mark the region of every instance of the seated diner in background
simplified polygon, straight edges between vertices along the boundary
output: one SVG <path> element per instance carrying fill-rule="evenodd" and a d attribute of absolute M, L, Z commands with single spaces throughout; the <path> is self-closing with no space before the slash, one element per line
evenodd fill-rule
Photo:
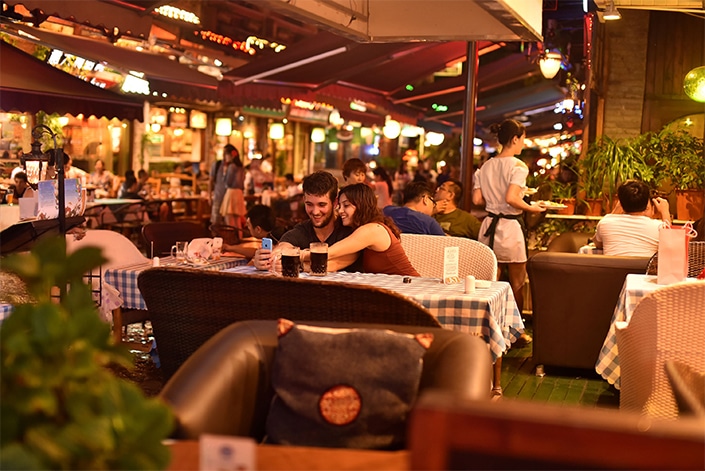
<path fill-rule="evenodd" d="M 478 236 L 481 223 L 477 218 L 468 212 L 461 209 L 457 206 L 461 203 L 463 189 L 460 182 L 449 180 L 439 185 L 435 193 L 436 209 L 434 217 L 443 229 L 445 233 L 451 236 L 462 237 L 478 240 Z"/>
<path fill-rule="evenodd" d="M 326 242 L 330 246 L 347 237 L 353 232 L 353 228 L 344 226 L 336 215 L 335 207 L 337 203 L 338 181 L 331 173 L 324 171 L 317 171 L 303 178 L 304 206 L 309 219 L 302 221 L 284 234 L 276 248 L 272 251 L 265 249 L 258 249 L 253 259 L 254 266 L 260 270 L 270 270 L 274 259 L 273 252 L 278 252 L 287 247 L 297 247 L 307 250 L 312 242 Z M 362 271 L 362 266 L 357 252 L 328 261 L 328 271 L 335 271 L 344 270 L 356 272 Z"/>
<path fill-rule="evenodd" d="M 434 235 L 444 236 L 446 235 L 440 225 L 432 216 L 436 206 L 433 196 L 433 191 L 427 182 L 419 181 L 415 181 L 407 184 L 403 191 L 403 206 L 386 206 L 383 210 L 384 215 L 393 219 L 394 222 L 402 233 Z"/>
<path fill-rule="evenodd" d="M 13 200 L 15 203 L 19 204 L 17 200 L 20 198 L 31 198 L 35 196 L 35 192 L 31 185 L 29 184 L 27 174 L 21 171 L 15 174 L 14 179 L 14 188 L 12 192 Z"/>
<path fill-rule="evenodd" d="M 260 246 L 260 240 L 266 237 L 272 239 L 273 243 L 277 244 L 284 233 L 284 229 L 278 226 L 274 212 L 272 208 L 266 205 L 256 204 L 249 209 L 246 214 L 246 226 L 252 237 L 257 241 L 247 240 L 239 244 L 223 244 L 223 252 L 230 252 L 239 254 L 245 256 L 248 260 L 253 258 L 257 250 Z"/>
<path fill-rule="evenodd" d="M 95 196 L 98 198 L 110 197 L 113 193 L 113 189 L 115 180 L 115 175 L 111 172 L 105 169 L 105 165 L 103 159 L 96 159 L 94 167 L 94 172 L 90 174 L 90 183 L 95 186 Z"/>
<path fill-rule="evenodd" d="M 671 220 L 668 201 L 662 198 L 651 198 L 650 188 L 643 182 L 635 180 L 628 180 L 620 185 L 617 191 L 619 202 L 611 214 L 605 215 L 597 225 L 594 241 L 597 248 L 602 248 L 604 255 L 650 257 L 658 251 L 659 229 L 663 224 L 670 224 Z"/>
<path fill-rule="evenodd" d="M 364 183 L 357 183 L 345 187 L 340 190 L 338 197 L 338 214 L 344 226 L 355 228 L 354 232 L 346 238 L 329 247 L 328 252 L 329 263 L 341 257 L 362 252 L 362 263 L 364 272 L 409 276 L 420 276 L 409 261 L 401 245 L 399 231 L 391 218 L 385 216 L 377 206 L 377 200 L 374 191 Z M 309 250 L 303 250 L 301 257 L 302 261 L 307 262 L 310 258 Z"/>

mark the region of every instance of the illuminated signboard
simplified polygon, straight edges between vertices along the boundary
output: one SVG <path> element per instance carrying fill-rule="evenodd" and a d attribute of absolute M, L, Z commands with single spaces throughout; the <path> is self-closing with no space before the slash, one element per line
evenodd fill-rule
<path fill-rule="evenodd" d="M 243 41 L 239 41 L 212 31 L 202 30 L 200 31 L 195 31 L 194 34 L 203 40 L 211 42 L 238 50 L 246 54 L 252 55 L 256 54 L 257 49 L 262 50 L 268 47 L 277 53 L 287 49 L 285 45 L 259 38 L 255 36 L 250 36 Z"/>

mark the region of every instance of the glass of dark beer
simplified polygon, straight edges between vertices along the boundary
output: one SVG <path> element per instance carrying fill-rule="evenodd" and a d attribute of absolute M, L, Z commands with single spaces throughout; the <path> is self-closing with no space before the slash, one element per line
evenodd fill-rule
<path fill-rule="evenodd" d="M 311 275 L 320 276 L 325 276 L 327 272 L 328 248 L 328 244 L 324 242 L 314 242 L 310 244 L 310 263 Z"/>
<path fill-rule="evenodd" d="M 297 247 L 287 247 L 282 250 L 281 256 L 282 276 L 287 277 L 299 277 L 300 269 L 301 265 L 300 260 L 300 249 Z"/>

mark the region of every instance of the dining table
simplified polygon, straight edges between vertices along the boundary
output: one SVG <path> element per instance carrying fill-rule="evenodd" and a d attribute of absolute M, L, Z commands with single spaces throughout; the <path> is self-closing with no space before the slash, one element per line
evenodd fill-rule
<path fill-rule="evenodd" d="M 488 287 L 476 288 L 474 292 L 465 294 L 464 283 L 455 283 L 445 284 L 438 278 L 408 277 L 394 275 L 352 272 L 330 272 L 324 276 L 314 276 L 307 273 L 301 273 L 299 278 L 310 278 L 322 281 L 339 282 L 372 286 L 391 290 L 415 301 L 427 309 L 443 327 L 479 336 L 488 343 L 493 361 L 502 356 L 519 337 L 524 330 L 524 325 L 509 283 L 500 281 L 487 282 Z M 229 272 L 268 276 L 277 276 L 267 271 L 258 270 L 252 266 L 240 266 L 223 270 Z M 411 282 L 404 282 L 407 277 Z"/>
<path fill-rule="evenodd" d="M 628 274 L 626 278 L 618 299 L 608 332 L 596 362 L 595 369 L 600 375 L 617 389 L 620 389 L 620 372 L 619 355 L 616 334 L 616 322 L 629 322 L 634 311 L 639 302 L 648 294 L 667 285 L 659 285 L 657 275 Z"/>
<path fill-rule="evenodd" d="M 104 282 L 117 290 L 121 299 L 120 307 L 131 309 L 146 310 L 147 308 L 138 286 L 138 278 L 141 272 L 156 265 L 150 258 L 148 261 L 109 269 L 104 273 Z M 209 271 L 219 271 L 247 264 L 247 259 L 239 256 L 224 256 L 219 259 L 196 263 L 187 261 L 178 261 L 173 256 L 160 258 L 158 266 L 167 266 L 178 269 L 178 268 L 199 269 Z"/>
<path fill-rule="evenodd" d="M 410 455 L 408 450 L 391 451 L 293 446 L 261 444 L 255 447 L 255 469 L 260 471 L 273 470 L 286 470 L 290 471 L 301 470 L 357 470 L 400 471 L 410 469 Z M 200 469 L 200 443 L 196 440 L 169 440 L 164 443 L 169 447 L 171 458 L 167 471 L 191 471 Z"/>

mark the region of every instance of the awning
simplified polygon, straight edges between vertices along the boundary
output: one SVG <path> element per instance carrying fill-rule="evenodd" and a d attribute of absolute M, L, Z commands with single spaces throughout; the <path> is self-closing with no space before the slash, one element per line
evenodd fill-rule
<path fill-rule="evenodd" d="M 13 111 L 34 113 L 41 111 L 52 113 L 93 116 L 143 121 L 143 107 L 141 102 L 94 86 L 59 70 L 0 40 L 0 109 L 9 112 Z"/>
<path fill-rule="evenodd" d="M 122 32 L 128 32 L 135 36 L 148 37 L 152 23 L 151 10 L 142 11 L 137 8 L 129 9 L 108 3 L 95 1 L 37 0 L 4 0 L 9 6 L 20 4 L 30 11 L 37 9 L 43 11 L 45 15 L 50 15 L 65 19 L 72 19 L 78 23 L 86 23 L 96 26 L 101 26 L 111 31 L 116 27 Z"/>
<path fill-rule="evenodd" d="M 43 29 L 21 26 L 21 30 L 37 38 L 42 45 L 98 62 L 106 62 L 112 66 L 125 72 L 134 71 L 142 72 L 150 82 L 152 91 L 157 92 L 160 99 L 180 99 L 190 101 L 211 102 L 217 100 L 218 81 L 214 78 L 161 55 L 142 52 L 115 46 L 107 41 L 103 41 L 54 33 Z M 168 95 L 163 98 L 162 94 Z"/>

